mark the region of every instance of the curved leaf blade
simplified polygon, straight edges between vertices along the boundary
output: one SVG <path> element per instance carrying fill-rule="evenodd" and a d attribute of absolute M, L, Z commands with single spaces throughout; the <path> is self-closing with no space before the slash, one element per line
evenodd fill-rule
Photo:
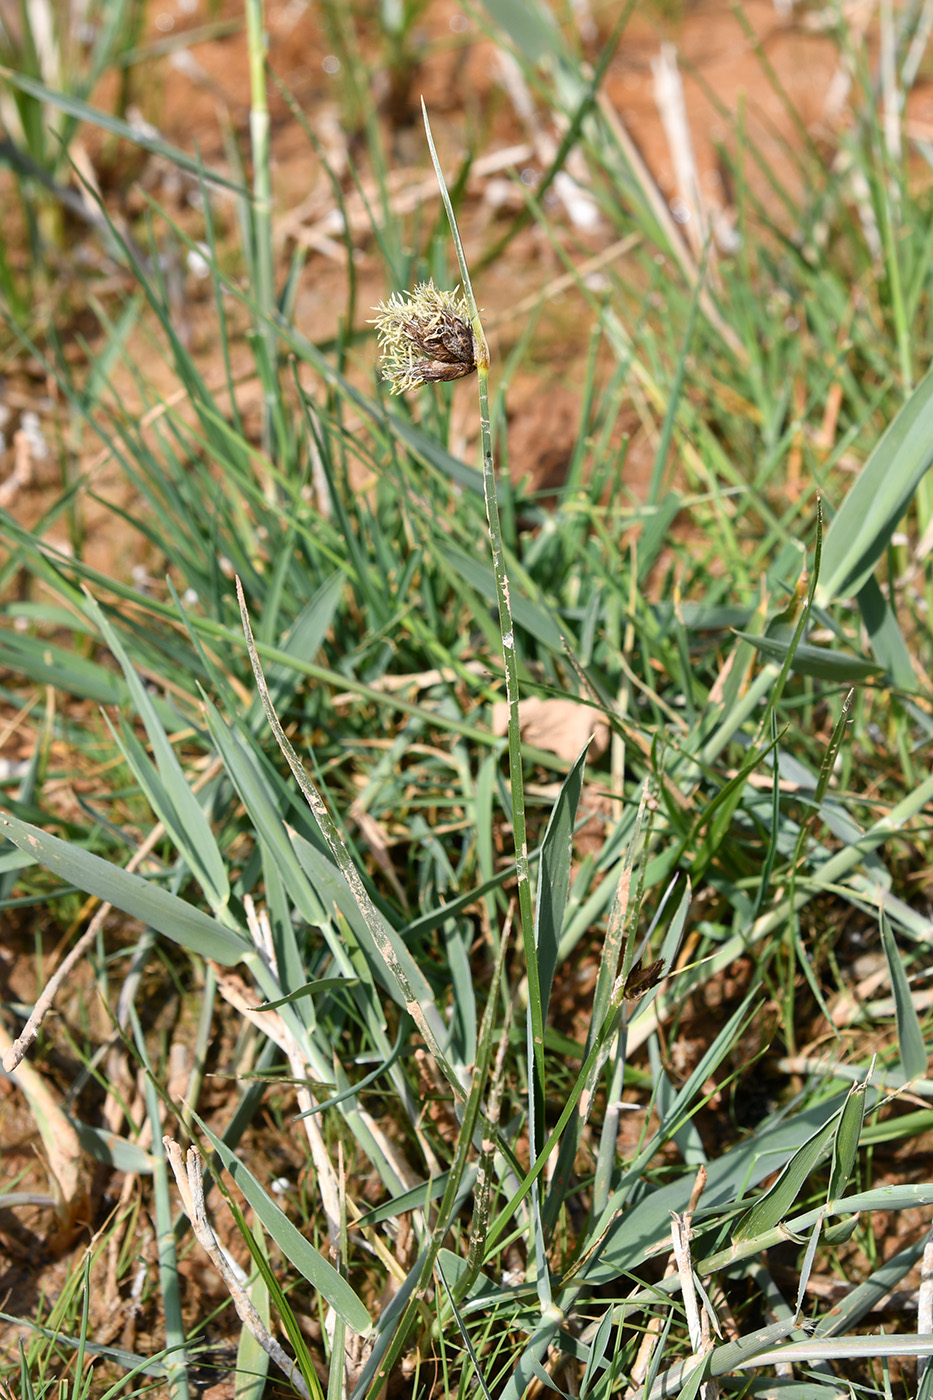
<path fill-rule="evenodd" d="M 249 1203 L 284 1255 L 313 1287 L 327 1300 L 349 1328 L 360 1334 L 368 1334 L 372 1324 L 368 1311 L 351 1286 L 299 1231 L 266 1192 L 258 1180 L 222 1140 L 195 1113 L 195 1117 L 227 1172 Z"/>
<path fill-rule="evenodd" d="M 791 669 L 798 674 L 839 684 L 867 679 L 880 673 L 883 669 L 881 663 L 840 651 L 833 651 L 801 642 L 796 647 L 791 664 Z M 760 636 L 740 631 L 734 635 L 755 647 L 762 655 L 782 665 L 790 648 L 789 642 L 775 637 Z"/>
<path fill-rule="evenodd" d="M 873 572 L 921 480 L 933 462 L 933 372 L 929 372 L 888 427 L 870 455 L 832 522 L 825 542 L 821 577 L 816 596 L 817 606 L 857 594 Z"/>
<path fill-rule="evenodd" d="M 0 811 L 0 833 L 38 862 L 70 884 L 111 904 L 138 919 L 195 954 L 228 965 L 235 965 L 249 949 L 247 942 L 208 915 L 164 888 L 83 849 L 73 845 Z"/>

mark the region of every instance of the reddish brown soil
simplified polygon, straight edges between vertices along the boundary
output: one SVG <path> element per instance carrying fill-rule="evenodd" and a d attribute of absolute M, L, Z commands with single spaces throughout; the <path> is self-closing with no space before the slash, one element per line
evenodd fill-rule
<path fill-rule="evenodd" d="M 797 158 L 806 137 L 830 157 L 848 116 L 843 72 L 816 8 L 800 5 L 792 22 L 780 19 L 771 0 L 745 0 L 743 27 L 728 0 L 677 5 L 638 4 L 608 70 L 603 97 L 633 139 L 666 200 L 679 198 L 671 153 L 657 110 L 652 65 L 665 41 L 676 44 L 700 186 L 708 207 L 729 219 L 733 197 L 718 148 L 735 149 L 737 118 L 774 177 L 796 196 L 801 179 Z M 512 168 L 541 173 L 545 149 L 560 135 L 540 109 L 519 118 L 493 43 L 453 0 L 431 0 L 416 29 L 407 81 L 390 92 L 383 47 L 373 24 L 353 18 L 360 49 L 376 70 L 372 96 L 379 107 L 393 199 L 400 210 L 416 211 L 422 233 L 438 216 L 438 202 L 416 106 L 424 94 L 445 165 L 455 172 L 469 141 L 483 173 L 472 176 L 461 216 L 468 256 L 473 261 L 497 240 L 522 198 L 508 178 Z M 269 64 L 301 109 L 346 191 L 353 229 L 360 319 L 388 290 L 367 215 L 353 191 L 347 161 L 357 163 L 364 186 L 375 197 L 358 104 L 348 98 L 321 8 L 294 1 L 268 4 Z M 336 205 L 327 171 L 274 85 L 270 91 L 276 235 L 283 262 L 297 244 L 308 250 L 294 312 L 297 327 L 316 340 L 333 336 L 346 307 L 346 254 L 332 223 Z M 242 150 L 248 149 L 249 88 L 244 31 L 239 30 L 136 67 L 132 84 L 133 102 L 168 141 L 219 169 L 227 169 L 224 131 L 235 133 Z M 511 382 L 509 400 L 511 474 L 546 488 L 558 480 L 575 443 L 588 326 L 573 289 L 558 293 L 539 322 L 529 354 Z M 132 151 L 87 128 L 73 147 L 77 162 L 99 182 L 114 213 L 138 230 L 144 190 L 198 237 L 201 217 L 190 207 L 194 181 L 160 159 Z M 513 348 L 532 303 L 565 269 L 538 230 L 527 230 L 477 279 L 497 363 Z M 54 259 L 47 301 L 71 356 L 79 362 L 84 352 L 68 337 L 94 334 L 82 298 L 126 290 L 126 278 L 102 264 L 99 275 L 74 279 L 76 244 L 94 266 L 96 240 L 77 227 Z M 9 418 L 0 481 L 13 469 L 13 434 L 22 410 L 33 408 L 52 437 L 55 392 L 26 356 L 11 352 L 5 366 Z M 188 276 L 177 327 L 197 354 L 210 383 L 222 377 L 213 303 L 205 285 Z M 86 556 L 97 567 L 125 575 L 133 563 L 111 515 L 85 502 Z M 13 514 L 32 527 L 60 479 L 53 455 L 32 462 L 32 480 L 10 490 Z M 152 3 L 144 43 L 173 38 L 205 25 L 208 15 L 189 0 Z M 603 218 L 591 228 L 569 227 L 563 206 L 550 204 L 556 228 L 577 260 L 604 252 L 618 238 Z M 635 490 L 650 468 L 654 446 L 634 409 L 624 428 L 633 434 L 625 479 Z M 92 467 L 95 487 L 129 504 L 126 490 L 87 434 L 80 465 Z M 598 9 L 586 37 L 589 59 L 596 62 L 620 7 L 615 3 Z M 158 394 L 170 395 L 176 386 L 158 356 L 134 343 Z M 9 206 L 13 262 L 24 260 L 9 175 L 0 174 L 0 199 Z M 748 184 L 768 209 L 781 213 L 768 177 L 747 160 Z M 221 196 L 216 214 L 222 246 L 236 247 L 234 209 Z M 911 106 L 921 127 L 933 113 L 933 101 L 918 87 Z M 106 110 L 116 96 L 112 75 L 101 83 L 93 101 Z M 851 24 L 867 26 L 874 6 L 851 4 Z M 117 388 L 126 402 L 137 396 L 129 375 L 116 370 Z M 240 6 L 230 0 L 210 20 L 239 22 Z M 784 97 L 763 77 L 763 64 L 773 69 Z M 251 359 L 244 347 L 234 367 L 248 369 Z M 256 400 L 255 386 L 245 384 L 244 401 Z M 61 524 L 48 537 L 64 542 Z"/>

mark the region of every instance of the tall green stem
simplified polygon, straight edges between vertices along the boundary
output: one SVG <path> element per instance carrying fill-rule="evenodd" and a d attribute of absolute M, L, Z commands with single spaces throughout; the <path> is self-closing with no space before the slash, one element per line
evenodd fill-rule
<path fill-rule="evenodd" d="M 255 282 L 254 296 L 257 313 L 256 331 L 262 355 L 261 373 L 264 391 L 263 446 L 267 454 L 272 448 L 272 427 L 278 404 L 276 385 L 277 348 L 273 322 L 275 307 L 273 242 L 272 237 L 272 198 L 270 164 L 270 123 L 266 84 L 266 42 L 262 0 L 246 0 L 247 37 L 251 100 L 250 113 L 250 136 L 253 167 L 253 204 L 251 224 L 253 231 L 252 263 Z"/>
<path fill-rule="evenodd" d="M 525 958 L 533 1063 L 534 1101 L 543 1105 L 544 1083 L 544 1022 L 540 980 L 536 951 L 528 853 L 519 718 L 519 687 L 517 652 L 499 511 L 488 397 L 489 353 L 454 213 L 435 147 L 427 112 L 422 101 L 426 135 L 457 255 L 463 295 L 470 309 L 476 352 L 485 504 L 495 579 L 508 707 L 508 742 L 513 834 L 515 853 L 520 927 Z M 542 1125 L 539 1119 L 534 1136 L 536 1146 Z"/>

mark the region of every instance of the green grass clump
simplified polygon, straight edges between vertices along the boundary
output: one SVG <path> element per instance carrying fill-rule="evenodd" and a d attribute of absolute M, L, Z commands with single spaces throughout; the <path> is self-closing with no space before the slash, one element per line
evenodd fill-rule
<path fill-rule="evenodd" d="M 44 1194 L 11 1180 L 0 1205 L 41 1211 L 72 1261 L 65 1286 L 3 1314 L 25 1328 L 3 1374 L 22 1395 L 193 1395 L 206 1374 L 235 1369 L 237 1394 L 418 1395 L 522 1397 L 546 1386 L 581 1397 L 619 1396 L 929 1394 L 930 1331 L 870 1313 L 921 1260 L 926 1236 L 909 1212 L 933 1204 L 928 1163 L 893 1169 L 888 1156 L 933 1126 L 925 1036 L 931 692 L 928 466 L 933 462 L 929 196 L 877 122 L 867 61 L 842 27 L 836 37 L 864 91 L 847 134 L 848 177 L 802 140 L 803 201 L 780 187 L 776 220 L 746 172 L 761 157 L 739 136 L 733 171 L 741 241 L 694 263 L 603 101 L 576 37 L 542 6 L 489 7 L 490 35 L 520 64 L 528 89 L 568 135 L 523 210 L 466 260 L 453 212 L 469 178 L 429 145 L 443 200 L 433 228 L 402 222 L 389 201 L 391 114 L 379 119 L 353 16 L 328 11 L 365 143 L 331 184 L 375 188 L 371 234 L 401 323 L 408 286 L 445 288 L 443 336 L 428 315 L 393 361 L 409 397 L 392 397 L 374 369 L 347 231 L 346 317 L 328 341 L 291 317 L 303 270 L 276 260 L 264 13 L 249 0 L 251 185 L 151 140 L 197 182 L 205 222 L 196 237 L 150 196 L 146 224 L 129 231 L 100 205 L 101 231 L 132 288 L 116 306 L 99 304 L 94 365 L 78 374 L 57 337 L 10 308 L 7 345 L 39 363 L 62 403 L 62 482 L 33 530 L 2 514 L 5 705 L 44 695 L 27 764 L 7 783 L 0 866 L 5 917 L 35 945 L 37 998 L 64 932 L 83 952 L 38 1040 L 38 1063 L 66 1092 L 19 1071 L 51 1178 Z M 564 482 L 544 498 L 496 466 L 509 390 L 534 329 L 492 366 L 476 294 L 489 254 L 508 266 L 531 222 L 566 264 L 589 344 L 579 364 L 582 418 Z M 606 263 L 598 291 L 579 272 L 582 256 L 544 196 L 574 149 L 612 239 L 633 236 L 629 260 Z M 178 325 L 179 300 L 165 268 L 197 252 L 212 292 L 219 375 L 209 375 Z M 100 568 L 86 555 L 82 520 L 105 508 L 147 564 L 146 583 Z M 379 32 L 410 78 L 420 6 L 385 7 Z M 133 497 L 106 496 L 76 468 L 90 438 Z M 527 700 L 561 732 L 581 713 L 593 745 L 533 742 Z M 644 491 L 626 487 L 633 412 L 655 450 Z M 121 123 L 50 87 L 41 100 L 126 138 Z M 218 243 L 219 188 L 240 212 L 241 255 Z M 100 1296 L 133 1310 L 134 1325 L 107 1332 L 96 1313 Z M 178 392 L 156 394 L 149 356 L 168 364 Z M 459 407 L 479 387 L 465 456 Z M 75 548 L 55 548 L 46 532 L 64 519 Z M 904 83 L 912 30 L 893 34 Z M 195 1285 L 206 1252 L 222 1286 Z M 130 411 L 116 382 L 135 384 L 142 411 Z M 852 1286 L 823 1303 L 829 1275 Z"/>

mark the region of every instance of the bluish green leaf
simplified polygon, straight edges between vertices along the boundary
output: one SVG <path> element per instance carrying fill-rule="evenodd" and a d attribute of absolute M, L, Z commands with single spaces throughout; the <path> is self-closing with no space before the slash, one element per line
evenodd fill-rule
<path fill-rule="evenodd" d="M 142 721 L 151 744 L 160 782 L 153 783 L 151 770 L 138 762 L 141 752 L 135 753 L 130 744 L 127 751 L 137 759 L 137 774 L 147 791 L 147 796 L 178 850 L 201 885 L 215 913 L 223 912 L 229 901 L 230 892 L 225 866 L 209 823 L 201 806 L 190 787 L 150 696 L 141 681 L 117 633 L 96 602 L 88 595 L 87 608 L 122 670 L 136 711 Z"/>
<path fill-rule="evenodd" d="M 816 592 L 817 607 L 856 595 L 875 569 L 920 482 L 933 461 L 933 371 L 926 376 L 886 430 L 866 462 L 832 522 L 824 546 L 820 580 Z"/>
<path fill-rule="evenodd" d="M 784 1221 L 815 1167 L 831 1150 L 841 1115 L 836 1111 L 801 1146 L 787 1164 L 776 1182 L 751 1208 L 733 1232 L 733 1241 L 740 1242 L 754 1238 Z"/>
<path fill-rule="evenodd" d="M 801 643 L 795 648 L 791 669 L 797 673 L 839 684 L 866 679 L 879 673 L 883 668 L 879 662 L 866 659 L 841 651 Z M 763 655 L 782 665 L 790 649 L 788 642 L 776 637 L 760 636 L 744 632 L 736 632 L 738 638 L 749 643 Z"/>
<path fill-rule="evenodd" d="M 257 1179 L 216 1134 L 195 1114 L 196 1119 L 230 1177 L 257 1214 L 285 1257 L 337 1312 L 354 1332 L 364 1335 L 370 1331 L 371 1321 L 368 1311 L 350 1285 L 292 1223 L 266 1192 Z"/>
<path fill-rule="evenodd" d="M 866 1095 L 869 1075 L 863 1082 L 855 1084 L 849 1092 L 840 1119 L 839 1129 L 834 1142 L 828 1194 L 828 1200 L 838 1200 L 844 1193 L 852 1177 L 857 1159 L 866 1105 Z"/>
<path fill-rule="evenodd" d="M 247 192 L 226 176 L 204 167 L 202 163 L 143 128 L 131 125 L 120 119 L 93 107 L 73 96 L 50 88 L 27 74 L 0 65 L 0 78 L 32 97 L 82 122 L 95 126 L 136 146 L 161 157 L 181 168 L 245 197 Z"/>
<path fill-rule="evenodd" d="M 881 918 L 882 940 L 891 980 L 895 1008 L 898 1042 L 903 1070 L 908 1079 L 923 1077 L 926 1073 L 928 1059 L 921 1027 L 910 993 L 906 972 L 887 917 L 882 909 Z"/>
<path fill-rule="evenodd" d="M 538 603 L 522 595 L 514 582 L 510 595 L 512 613 L 514 620 L 544 645 L 556 653 L 563 654 L 563 648 L 560 628 L 550 613 Z M 482 559 L 470 556 L 450 544 L 435 541 L 435 548 L 463 579 L 494 607 L 496 602 L 496 591 L 495 576 L 492 567 Z"/>
<path fill-rule="evenodd" d="M 250 945 L 216 920 L 162 887 L 91 853 L 0 812 L 0 833 L 46 868 L 77 888 L 108 902 L 173 940 L 197 955 L 228 965 L 238 963 Z"/>
<path fill-rule="evenodd" d="M 537 886 L 537 901 L 535 915 L 535 949 L 537 954 L 542 1005 L 542 1021 L 546 1019 L 551 986 L 556 965 L 565 907 L 569 889 L 574 824 L 581 791 L 588 744 L 578 757 L 563 783 L 550 817 L 542 844 Z"/>

